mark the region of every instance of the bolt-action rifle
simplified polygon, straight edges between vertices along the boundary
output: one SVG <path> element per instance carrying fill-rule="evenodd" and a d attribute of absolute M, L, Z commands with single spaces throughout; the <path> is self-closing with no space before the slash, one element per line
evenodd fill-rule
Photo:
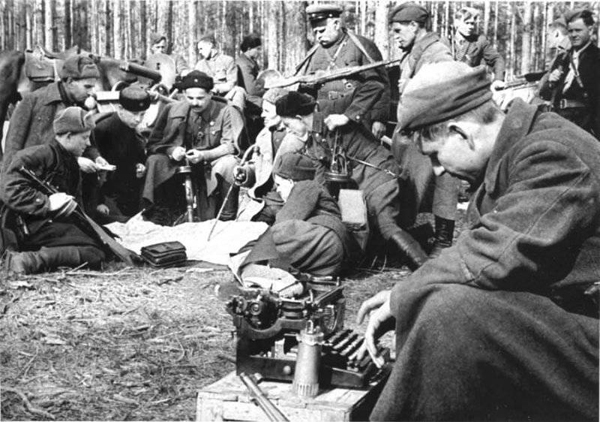
<path fill-rule="evenodd" d="M 293 76 L 282 80 L 275 80 L 266 84 L 265 88 L 281 88 L 299 83 L 306 84 L 319 84 L 343 78 L 368 70 L 386 66 L 386 67 L 390 67 L 400 62 L 402 58 L 385 61 L 381 61 L 359 66 L 353 66 L 329 71 L 319 72 L 313 74 Z"/>
<path fill-rule="evenodd" d="M 85 232 L 96 237 L 101 242 L 103 246 L 124 262 L 131 266 L 135 266 L 133 259 L 137 254 L 118 243 L 109 232 L 105 228 L 98 224 L 84 212 L 78 204 L 72 214 L 76 225 Z M 35 183 L 40 190 L 47 195 L 58 193 L 58 190 L 46 182 L 37 177 L 32 171 L 22 166 L 19 171 L 31 181 Z"/>

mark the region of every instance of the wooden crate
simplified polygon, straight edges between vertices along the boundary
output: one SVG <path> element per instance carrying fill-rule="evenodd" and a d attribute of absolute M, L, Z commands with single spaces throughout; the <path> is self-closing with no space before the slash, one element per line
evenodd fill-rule
<path fill-rule="evenodd" d="M 383 386 L 383 382 L 367 390 L 358 390 L 335 388 L 320 391 L 320 394 L 313 399 L 303 399 L 296 397 L 292 391 L 292 383 L 263 381 L 258 385 L 267 396 L 287 417 L 291 421 L 329 422 L 338 421 L 366 420 Z M 234 371 L 218 381 L 200 390 L 198 394 L 196 421 L 265 421 L 269 420 L 262 410 L 250 400 L 249 392 Z"/>

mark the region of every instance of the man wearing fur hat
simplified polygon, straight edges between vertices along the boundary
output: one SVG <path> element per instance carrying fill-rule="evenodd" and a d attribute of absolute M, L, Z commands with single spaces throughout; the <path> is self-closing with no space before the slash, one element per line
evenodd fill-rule
<path fill-rule="evenodd" d="M 27 147 L 45 144 L 54 139 L 53 121 L 58 112 L 70 106 L 85 107 L 85 102 L 93 94 L 95 86 L 100 75 L 97 67 L 91 58 L 81 55 L 76 55 L 66 59 L 60 73 L 61 80 L 26 95 L 16 108 L 11 118 L 9 129 L 7 135 L 3 161 L 5 169 L 10 163 L 13 155 L 18 151 Z M 89 159 L 80 158 L 80 162 L 84 171 L 92 172 L 96 171 L 94 161 L 100 156 L 96 148 L 87 152 Z"/>
<path fill-rule="evenodd" d="M 92 117 L 79 107 L 68 107 L 58 112 L 53 122 L 54 140 L 17 152 L 5 172 L 0 193 L 1 202 L 22 222 L 9 228 L 17 233 L 20 252 L 8 252 L 5 268 L 13 272 L 27 274 L 53 270 L 61 266 L 77 267 L 86 263 L 92 267 L 98 267 L 105 256 L 100 244 L 74 224 L 70 217 L 77 203 L 81 204 L 81 186 L 80 171 L 77 159 L 90 145 L 90 135 L 94 125 Z M 46 181 L 57 189 L 58 193 L 48 195 L 42 192 L 19 170 L 23 167 L 33 172 L 41 179 Z"/>
<path fill-rule="evenodd" d="M 327 173 L 343 172 L 344 161 L 351 183 L 363 191 L 369 216 L 369 223 L 375 233 L 408 257 L 408 265 L 412 268 L 417 268 L 425 262 L 427 256 L 421 247 L 412 236 L 398 225 L 400 221 L 400 191 L 398 177 L 399 169 L 390 152 L 380 144 L 373 134 L 361 125 L 345 125 L 334 131 L 329 131 L 324 122 L 323 116 L 318 110 L 317 104 L 311 96 L 293 91 L 276 101 L 276 112 L 282 119 L 291 135 L 305 142 L 304 152 L 317 164 L 316 178 L 320 183 L 325 184 L 333 180 L 328 180 Z M 333 169 L 332 157 L 336 163 L 341 168 Z M 333 155 L 334 145 L 339 147 Z"/>
<path fill-rule="evenodd" d="M 101 187 L 101 195 L 103 199 L 102 213 L 108 215 L 116 217 L 131 217 L 140 211 L 141 189 L 145 172 L 145 141 L 137 129 L 151 103 L 150 95 L 144 90 L 138 87 L 127 87 L 119 92 L 119 103 L 115 112 L 96 122 L 96 126 L 93 132 L 98 147 L 103 157 L 116 167 L 115 171 L 107 172 L 106 180 Z"/>
<path fill-rule="evenodd" d="M 243 119 L 239 109 L 212 99 L 213 81 L 207 74 L 193 70 L 184 77 L 178 87 L 184 93 L 185 101 L 168 104 L 160 114 L 150 136 L 147 146 L 146 176 L 142 196 L 148 207 L 146 217 L 157 222 L 158 215 L 181 203 L 184 198 L 180 178 L 175 177 L 178 169 L 182 166 L 191 165 L 193 178 L 196 183 L 197 198 L 201 222 L 215 217 L 233 182 L 233 169 L 237 163 L 238 144 L 243 128 Z M 239 188 L 234 186 L 221 216 L 222 220 L 235 219 L 237 211 Z"/>
<path fill-rule="evenodd" d="M 394 368 L 370 417 L 374 420 L 595 420 L 598 416 L 598 283 L 600 244 L 600 145 L 590 134 L 555 113 L 544 113 L 516 98 L 506 115 L 492 101 L 490 82 L 483 67 L 473 69 L 463 63 L 450 62 L 427 65 L 407 84 L 402 100 L 399 127 L 431 161 L 436 174 L 447 172 L 478 186 L 467 213 L 468 228 L 462 232 L 454 246 L 444 249 L 439 257 L 428 261 L 406 280 L 364 302 L 359 311 L 357 323 L 370 313 L 365 337 L 367 348 L 377 364 L 383 364 L 375 349 L 375 339 L 396 324 L 396 353 Z"/>
<path fill-rule="evenodd" d="M 378 138 L 385 134 L 385 125 L 389 119 L 390 93 L 388 77 L 384 67 L 354 74 L 350 76 L 321 84 L 300 86 L 300 91 L 307 93 L 316 99 L 326 117 L 325 122 L 330 130 L 347 125 L 351 122 L 363 125 Z M 324 71 L 333 71 L 352 66 L 359 66 L 381 61 L 382 57 L 378 47 L 370 40 L 344 28 L 341 17 L 343 10 L 340 6 L 329 4 L 309 5 L 306 10 L 315 38 L 315 44 L 297 68 L 298 74 L 313 74 Z"/>
<path fill-rule="evenodd" d="M 286 152 L 298 151 L 304 148 L 303 141 L 294 136 L 288 136 L 285 126 L 276 112 L 276 101 L 286 95 L 289 91 L 279 88 L 272 88 L 264 95 L 262 105 L 262 116 L 265 126 L 257 136 L 252 156 L 245 165 L 236 167 L 233 172 L 237 183 L 248 188 L 248 194 L 252 200 L 240 214 L 240 220 L 262 221 L 272 224 L 278 210 L 282 207 L 283 203 L 279 195 L 276 191 L 272 176 L 273 164 L 277 157 Z"/>

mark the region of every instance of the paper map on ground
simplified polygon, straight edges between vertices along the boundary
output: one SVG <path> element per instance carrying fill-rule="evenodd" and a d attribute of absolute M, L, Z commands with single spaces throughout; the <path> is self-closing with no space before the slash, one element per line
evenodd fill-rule
<path fill-rule="evenodd" d="M 143 220 L 140 213 L 130 219 L 127 223 L 112 223 L 105 226 L 120 237 L 119 242 L 129 249 L 139 254 L 142 247 L 158 243 L 170 241 L 180 241 L 186 248 L 188 260 L 198 260 L 226 266 L 230 265 L 230 255 L 236 253 L 249 242 L 257 239 L 268 227 L 267 223 L 256 222 L 218 221 L 216 226 L 211 236 L 210 242 L 207 241 L 208 235 L 214 223 L 214 219 L 203 222 L 185 223 L 172 227 L 159 225 Z"/>

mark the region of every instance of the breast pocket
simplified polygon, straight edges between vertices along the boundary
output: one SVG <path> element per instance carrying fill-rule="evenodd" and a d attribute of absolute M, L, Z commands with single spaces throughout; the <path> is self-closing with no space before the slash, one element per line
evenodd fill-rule
<path fill-rule="evenodd" d="M 209 132 L 208 130 L 209 146 L 212 148 L 220 145 L 222 137 L 222 130 L 219 128 L 210 128 Z"/>
<path fill-rule="evenodd" d="M 214 79 L 217 81 L 221 82 L 226 81 L 227 74 L 226 73 L 225 69 L 219 69 L 215 71 Z"/>

